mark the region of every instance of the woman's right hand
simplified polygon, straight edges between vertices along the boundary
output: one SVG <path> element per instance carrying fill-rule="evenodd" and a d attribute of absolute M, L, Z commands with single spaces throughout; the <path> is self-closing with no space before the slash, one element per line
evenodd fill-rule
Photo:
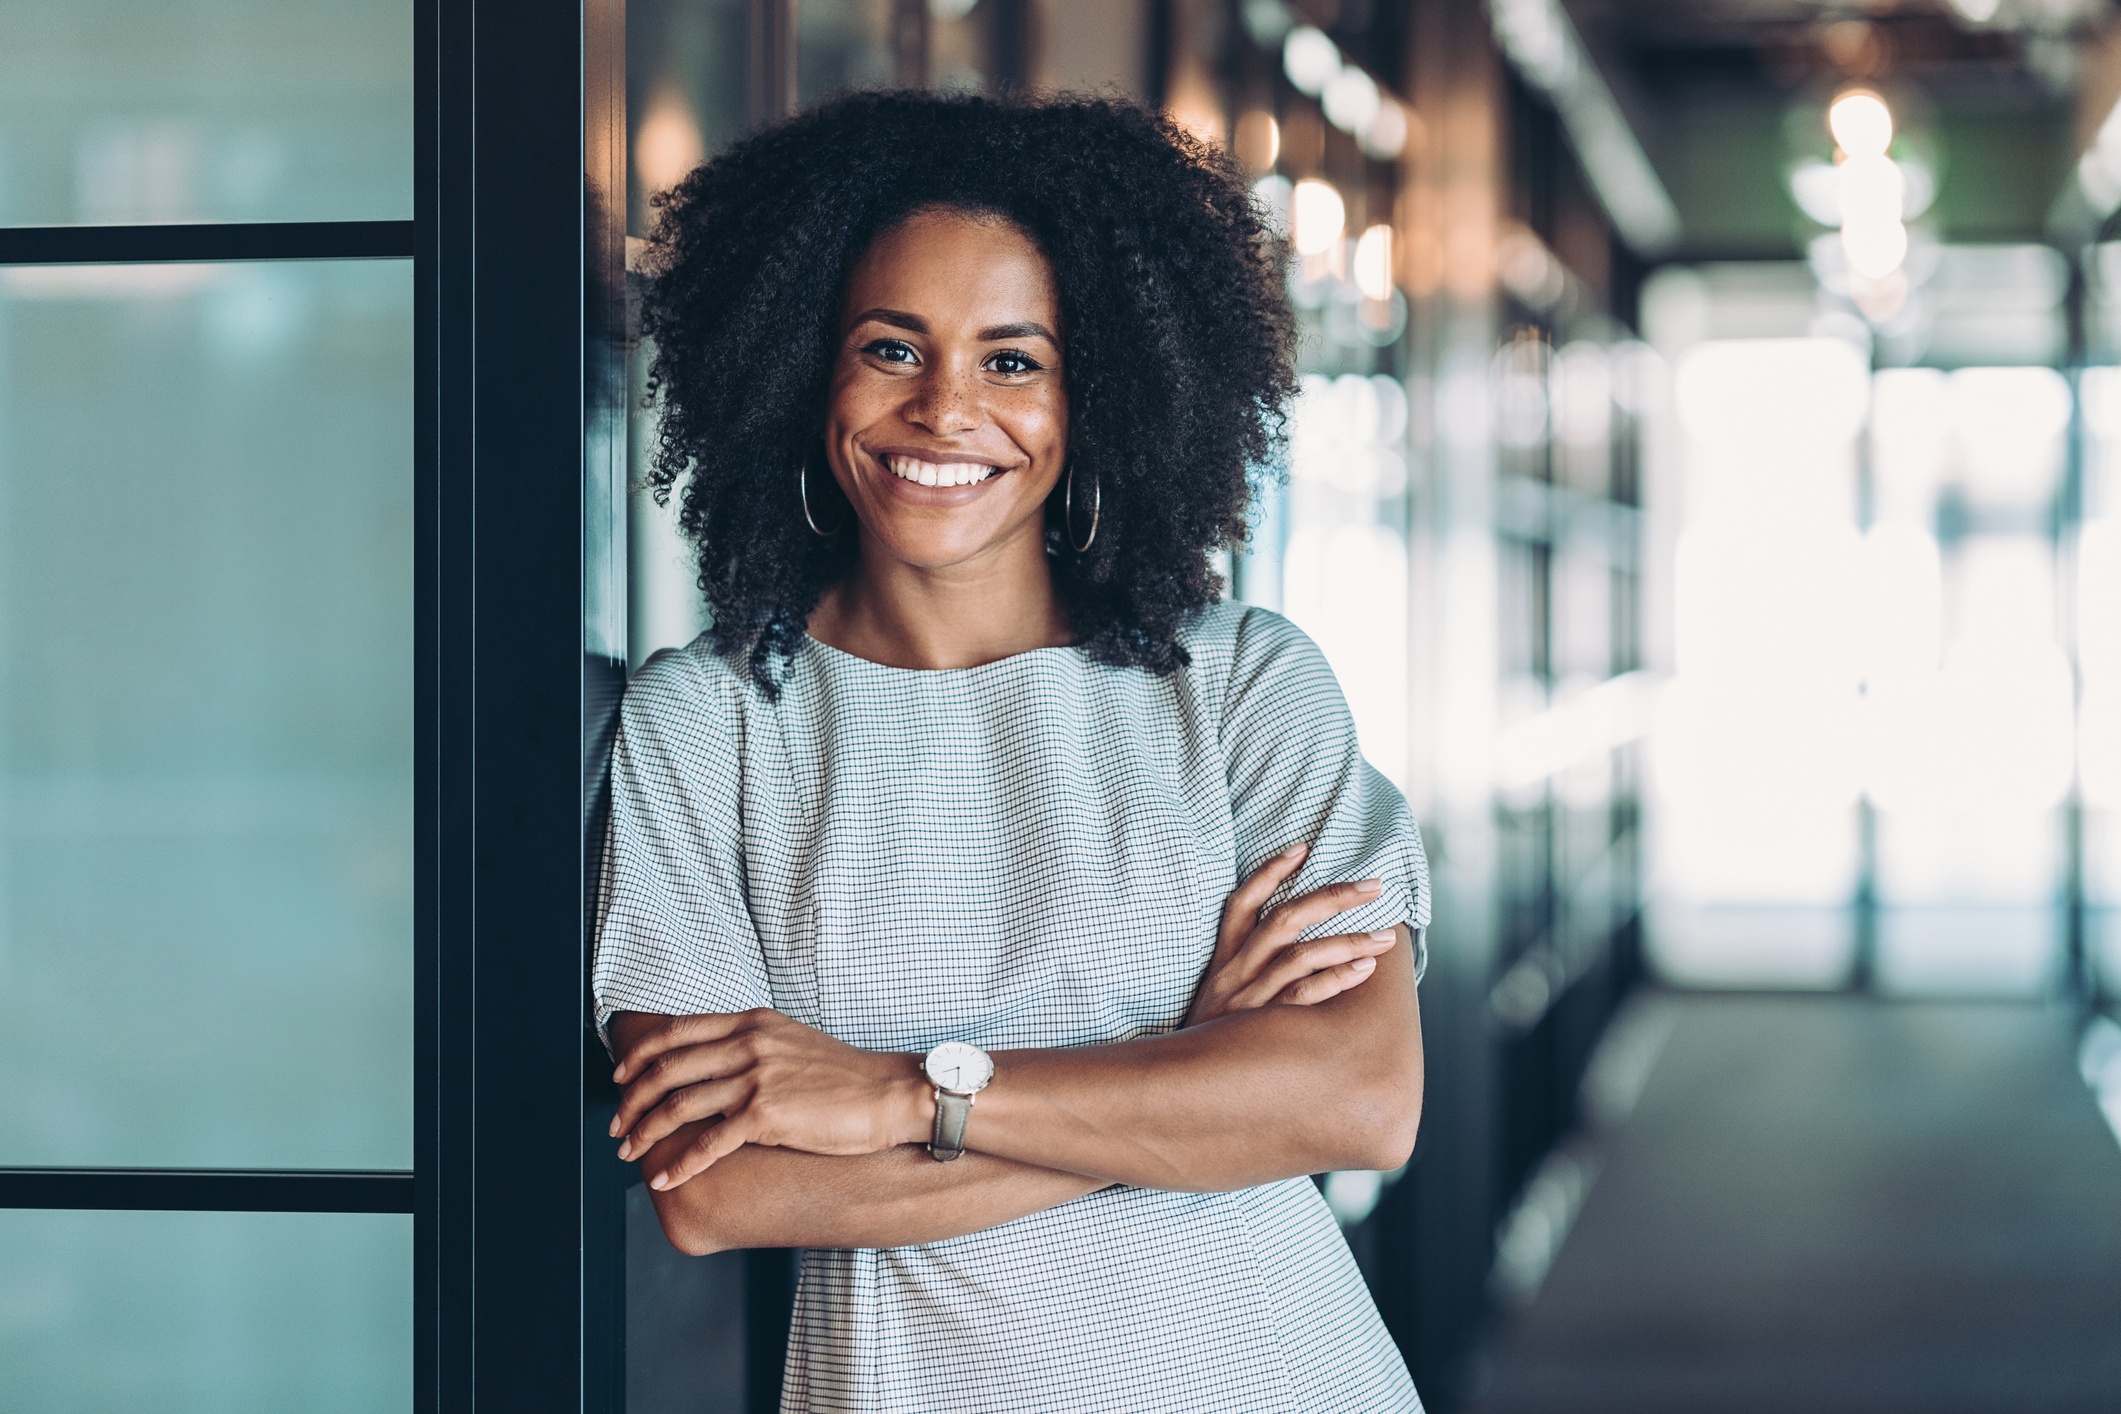
<path fill-rule="evenodd" d="M 1333 916 L 1374 900 L 1383 888 L 1379 879 L 1329 885 L 1289 900 L 1262 917 L 1261 910 L 1272 893 L 1301 867 L 1309 847 L 1299 842 L 1268 861 L 1231 893 L 1223 912 L 1216 950 L 1198 987 L 1184 1024 L 1191 1026 L 1236 1012 L 1273 1004 L 1314 1005 L 1359 985 L 1374 973 L 1377 957 L 1390 950 L 1400 936 L 1397 928 L 1295 941 L 1305 930 Z"/>

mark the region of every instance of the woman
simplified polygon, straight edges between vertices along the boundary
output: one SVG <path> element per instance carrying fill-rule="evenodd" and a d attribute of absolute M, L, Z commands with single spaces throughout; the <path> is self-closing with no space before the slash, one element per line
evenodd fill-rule
<path fill-rule="evenodd" d="M 848 98 L 762 134 L 694 173 L 661 204 L 658 278 L 645 308 L 665 429 L 652 480 L 680 496 L 715 626 L 635 677 L 622 710 L 593 990 L 625 1094 L 612 1131 L 646 1175 L 667 1235 L 690 1253 L 753 1245 L 806 1248 L 783 1394 L 787 1410 L 1410 1410 L 1417 1397 L 1309 1173 L 1404 1164 L 1419 1116 L 1421 1057 L 1415 996 L 1428 887 L 1418 836 L 1399 794 L 1363 761 L 1335 681 L 1311 642 L 1276 615 L 1220 603 L 1210 552 L 1243 536 L 1248 468 L 1268 462 L 1294 377 L 1277 247 L 1226 162 L 1131 106 L 888 95 Z"/>

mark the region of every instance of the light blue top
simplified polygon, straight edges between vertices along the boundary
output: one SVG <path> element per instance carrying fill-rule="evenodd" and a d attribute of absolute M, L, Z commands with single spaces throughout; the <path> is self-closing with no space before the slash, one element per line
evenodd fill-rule
<path fill-rule="evenodd" d="M 1100 1045 L 1176 1029 L 1213 951 L 1221 907 L 1238 880 L 1292 841 L 1310 840 L 1313 852 L 1286 893 L 1349 878 L 1382 877 L 1382 896 L 1316 932 L 1428 923 L 1428 877 L 1418 832 L 1398 791 L 1363 759 L 1337 682 L 1314 644 L 1285 619 L 1263 610 L 1223 604 L 1202 613 L 1183 638 L 1193 662 L 1170 677 L 1098 665 L 1073 648 L 1041 649 L 962 671 L 885 668 L 809 640 L 790 660 L 776 701 L 701 642 L 654 657 L 628 688 L 612 766 L 612 812 L 593 985 L 600 1028 L 615 1010 L 687 1015 L 771 1006 L 859 1047 L 916 1052 L 955 1038 L 990 1049 Z M 1420 1404 L 1329 1211 L 1308 1179 L 1215 1195 L 1114 1187 L 980 1233 L 918 1246 L 805 1253 L 784 1386 L 784 1410 L 941 1411 L 1413 1411 Z"/>

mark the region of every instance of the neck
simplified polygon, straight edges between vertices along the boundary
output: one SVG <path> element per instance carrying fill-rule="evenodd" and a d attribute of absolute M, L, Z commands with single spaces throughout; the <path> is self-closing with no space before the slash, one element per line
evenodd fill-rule
<path fill-rule="evenodd" d="M 1032 520 L 1024 532 L 965 563 L 938 568 L 911 565 L 893 556 L 863 531 L 859 561 L 849 576 L 826 592 L 808 624 L 811 635 L 834 648 L 885 666 L 929 670 L 974 667 L 1033 649 L 1067 645 L 1074 640 L 1057 597 L 1046 560 L 1040 521 Z"/>

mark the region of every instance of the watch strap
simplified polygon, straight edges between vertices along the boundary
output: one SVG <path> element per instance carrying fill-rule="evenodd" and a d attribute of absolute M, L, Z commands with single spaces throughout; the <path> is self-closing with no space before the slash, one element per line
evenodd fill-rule
<path fill-rule="evenodd" d="M 954 1160 L 963 1153 L 965 1132 L 974 1096 L 936 1089 L 936 1110 L 932 1139 L 928 1147 L 932 1158 L 942 1162 Z"/>

